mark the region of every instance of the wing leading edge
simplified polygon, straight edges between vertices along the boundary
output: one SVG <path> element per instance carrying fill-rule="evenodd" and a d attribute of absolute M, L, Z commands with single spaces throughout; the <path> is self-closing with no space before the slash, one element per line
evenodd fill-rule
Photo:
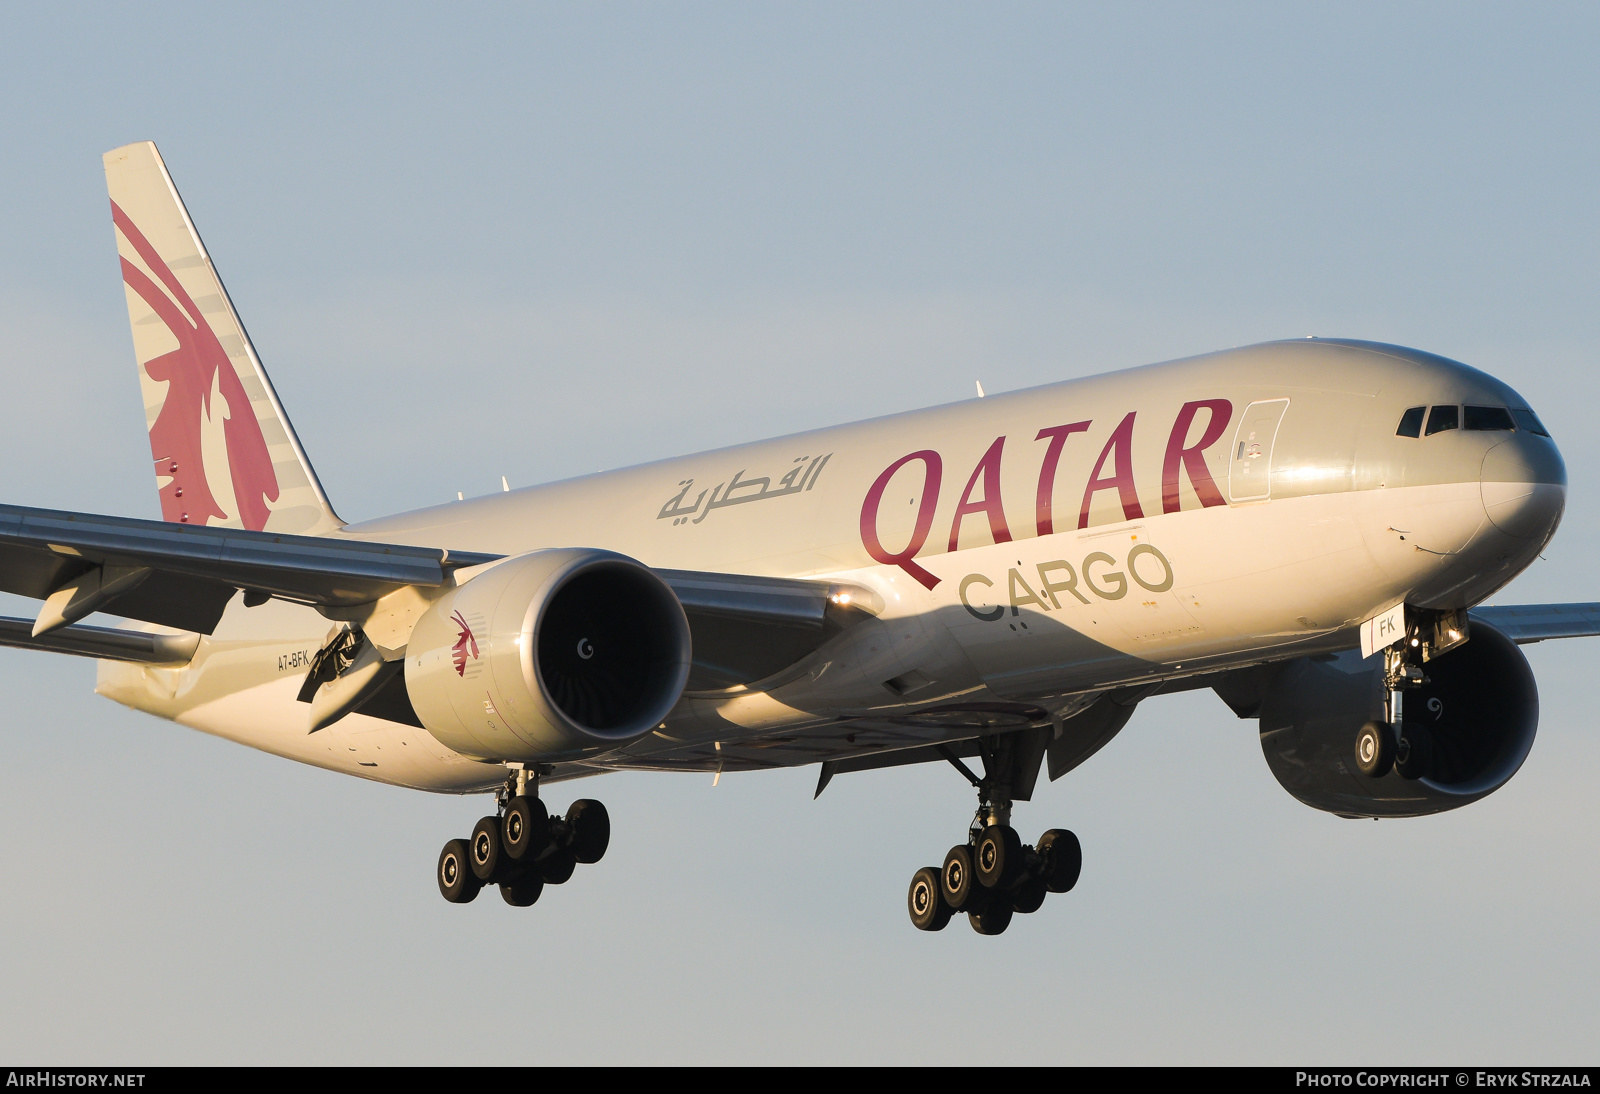
<path fill-rule="evenodd" d="M 405 586 L 437 587 L 454 568 L 489 562 L 500 556 L 454 553 L 441 549 L 231 529 L 0 505 L 0 591 L 61 602 L 47 629 L 70 623 L 96 610 L 199 633 L 212 633 L 228 602 L 238 590 L 326 607 L 352 606 L 369 602 Z"/>

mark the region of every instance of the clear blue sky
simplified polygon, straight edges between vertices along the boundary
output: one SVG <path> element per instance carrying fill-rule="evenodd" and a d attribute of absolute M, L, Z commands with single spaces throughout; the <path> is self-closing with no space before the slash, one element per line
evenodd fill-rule
<path fill-rule="evenodd" d="M 1502 601 L 1600 599 L 1597 341 L 1599 18 L 1593 5 L 682 5 L 223 7 L 11 6 L 0 26 L 0 454 L 4 501 L 154 517 L 157 512 L 99 154 L 137 138 L 158 142 L 337 508 L 354 519 L 681 452 L 969 396 L 976 378 L 991 392 L 1277 337 L 1322 334 L 1396 341 L 1459 357 L 1525 393 L 1563 445 L 1572 483 L 1564 530 Z M 914 933 L 903 911 L 905 883 L 965 830 L 971 794 L 949 770 L 843 775 L 813 804 L 814 771 L 737 776 L 617 776 L 568 790 L 606 799 L 616 828 L 609 856 L 527 910 L 440 901 L 430 874 L 441 841 L 468 831 L 485 803 L 371 786 L 240 749 L 95 699 L 90 664 L 9 650 L 0 654 L 0 1057 L 43 1062 L 975 1061 L 986 1036 L 1008 1061 L 1592 1061 L 1600 1013 L 1600 730 L 1591 711 L 1594 640 L 1530 648 L 1544 699 L 1539 742 L 1512 784 L 1466 811 L 1414 822 L 1343 822 L 1302 807 L 1272 781 L 1253 732 L 1208 693 L 1147 702 L 1114 744 L 1017 811 L 1023 834 L 1069 825 L 1086 844 L 1083 883 L 998 939 Z"/>

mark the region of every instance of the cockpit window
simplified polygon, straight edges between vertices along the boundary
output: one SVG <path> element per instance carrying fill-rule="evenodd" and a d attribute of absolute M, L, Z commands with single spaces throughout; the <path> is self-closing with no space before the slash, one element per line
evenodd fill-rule
<path fill-rule="evenodd" d="M 1514 409 L 1510 412 L 1518 426 L 1522 429 L 1540 436 L 1551 436 L 1531 409 Z"/>
<path fill-rule="evenodd" d="M 1513 431 L 1515 427 L 1511 413 L 1504 407 L 1466 405 L 1464 409 L 1464 425 L 1468 431 Z"/>
<path fill-rule="evenodd" d="M 1425 434 L 1430 436 L 1443 431 L 1457 429 L 1459 425 L 1459 407 L 1454 405 L 1434 405 L 1431 410 Z"/>
<path fill-rule="evenodd" d="M 1402 416 L 1396 434 L 1403 437 L 1416 438 L 1420 437 L 1427 407 L 1419 406 L 1407 409 Z"/>

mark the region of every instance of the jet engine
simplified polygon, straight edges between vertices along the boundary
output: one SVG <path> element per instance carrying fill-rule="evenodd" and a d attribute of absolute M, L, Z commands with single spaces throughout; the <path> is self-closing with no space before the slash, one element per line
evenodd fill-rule
<path fill-rule="evenodd" d="M 533 552 L 488 565 L 435 601 L 415 624 L 405 655 L 405 685 L 419 720 L 441 743 L 462 754 L 488 761 L 553 762 L 613 751 L 653 730 L 671 710 L 686 685 L 691 659 L 690 633 L 683 609 L 673 591 L 647 567 L 622 555 L 595 549 L 552 549 Z"/>
<path fill-rule="evenodd" d="M 1360 774 L 1355 763 L 1356 736 L 1368 722 L 1385 720 L 1381 656 L 1363 660 L 1356 651 L 1288 662 L 1266 679 L 1260 693 L 1259 721 L 1262 750 L 1275 777 L 1294 797 L 1315 808 L 1348 817 L 1421 816 L 1456 808 L 1482 798 L 1510 781 L 1531 750 L 1538 718 L 1538 698 L 1534 676 L 1522 652 L 1505 635 L 1484 623 L 1472 622 L 1471 640 L 1426 663 L 1426 684 L 1403 693 L 1404 733 L 1421 752 L 1403 776 L 1398 769 L 1373 779 Z"/>

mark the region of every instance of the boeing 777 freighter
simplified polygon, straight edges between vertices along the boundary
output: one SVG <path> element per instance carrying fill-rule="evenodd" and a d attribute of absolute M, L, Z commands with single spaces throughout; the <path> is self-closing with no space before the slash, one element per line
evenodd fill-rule
<path fill-rule="evenodd" d="M 1323 338 L 1262 344 L 839 426 L 347 525 L 332 509 L 154 145 L 146 141 L 104 156 L 162 521 L 0 506 L 0 589 L 43 601 L 36 619 L 0 620 L 0 643 L 99 658 L 97 692 L 122 704 L 294 760 L 419 790 L 494 795 L 495 810 L 441 851 L 436 882 L 447 901 L 469 902 L 488 884 L 521 906 L 604 854 L 611 834 L 604 806 L 586 798 L 553 815 L 543 797 L 557 782 L 618 770 L 725 772 L 819 764 L 818 795 L 840 774 L 904 764 L 948 763 L 977 790 L 977 814 L 942 863 L 915 871 L 907 900 L 915 927 L 938 931 L 959 911 L 987 935 L 1077 883 L 1082 853 L 1073 833 L 1055 828 L 1026 845 L 1011 825 L 1012 804 L 1081 764 L 1124 728 L 1139 702 L 1162 693 L 1210 687 L 1241 718 L 1256 718 L 1269 770 L 1302 803 L 1345 817 L 1414 817 L 1468 805 L 1507 783 L 1530 753 L 1538 718 L 1537 688 L 1519 643 L 1600 633 L 1600 604 L 1478 608 L 1540 554 L 1564 512 L 1565 465 L 1533 408 L 1504 382 L 1444 357 L 1391 345 Z M 80 623 L 95 611 L 122 618 L 116 627 Z"/>

